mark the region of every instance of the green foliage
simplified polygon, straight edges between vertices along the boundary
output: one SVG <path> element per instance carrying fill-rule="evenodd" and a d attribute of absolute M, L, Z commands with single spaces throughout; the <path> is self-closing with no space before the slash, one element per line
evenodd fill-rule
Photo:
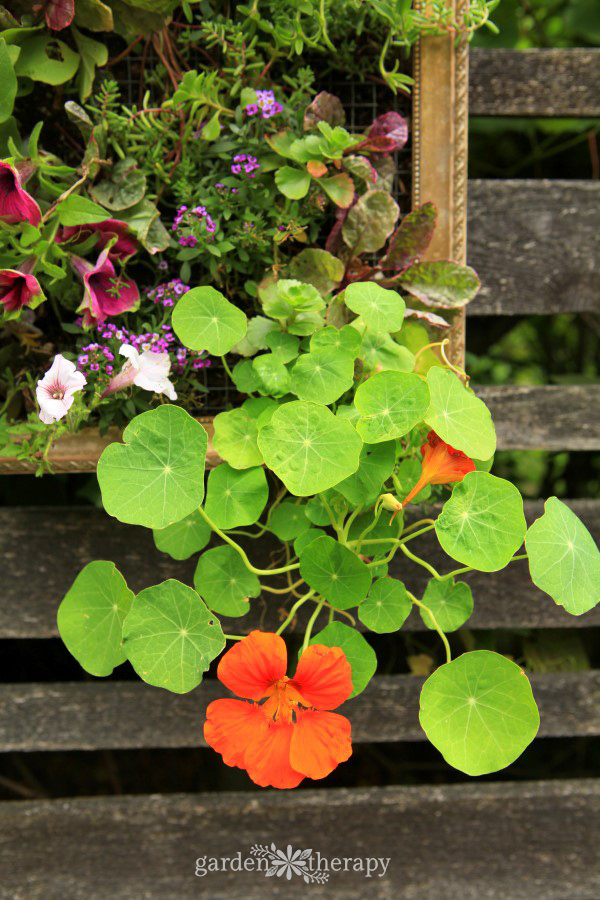
<path fill-rule="evenodd" d="M 233 617 L 245 615 L 249 609 L 248 597 L 258 597 L 260 593 L 260 584 L 256 575 L 248 571 L 239 555 L 232 547 L 225 545 L 209 549 L 199 558 L 194 577 L 194 587 L 203 598 L 211 610 L 219 614 Z"/>
<path fill-rule="evenodd" d="M 143 525 L 149 528 L 161 529 L 189 515 L 201 503 L 204 493 L 203 472 L 207 446 L 207 434 L 203 427 L 181 408 L 168 405 L 146 412 L 133 419 L 123 433 L 124 444 L 112 443 L 104 450 L 98 464 L 98 478 L 104 506 L 108 513 L 123 522 Z"/>
<path fill-rule="evenodd" d="M 383 577 L 376 580 L 373 584 L 368 596 L 360 605 L 358 611 L 359 620 L 372 631 L 378 633 L 388 633 L 398 631 L 403 625 L 411 611 L 412 604 L 405 587 L 399 580 L 387 577 Z"/>
<path fill-rule="evenodd" d="M 463 655 L 441 667 L 426 681 L 421 694 L 420 722 L 430 741 L 442 754 L 449 764 L 469 775 L 489 774 L 510 765 L 523 751 L 534 738 L 539 728 L 539 715 L 527 677 L 515 663 L 498 654 L 487 651 L 474 651 Z"/>
<path fill-rule="evenodd" d="M 366 595 L 371 584 L 371 577 L 368 567 L 349 549 L 329 536 L 323 536 L 308 544 L 300 555 L 300 573 L 308 585 L 317 591 L 336 609 L 347 609 L 357 605 Z"/>
<path fill-rule="evenodd" d="M 242 470 L 234 469 L 225 462 L 210 471 L 207 483 L 205 506 L 206 513 L 217 526 L 224 529 L 253 524 L 260 516 L 266 504 L 268 496 L 268 487 L 263 467 L 255 467 Z"/>
<path fill-rule="evenodd" d="M 139 676 L 147 683 L 177 693 L 187 693 L 199 684 L 210 663 L 223 649 L 225 641 L 220 625 L 194 590 L 173 578 L 160 584 L 146 589 L 136 596 L 123 624 L 123 637 L 126 656 Z"/>
<path fill-rule="evenodd" d="M 134 596 L 113 563 L 102 561 L 90 562 L 79 574 L 60 604 L 57 616 L 58 631 L 67 648 L 77 660 L 85 671 L 96 676 L 106 676 L 111 674 L 114 668 L 124 662 L 126 658 L 122 641 L 122 626 L 131 606 Z"/>
<path fill-rule="evenodd" d="M 355 696 L 363 691 L 373 676 L 377 666 L 377 660 L 375 652 L 361 633 L 340 622 L 334 622 L 328 625 L 311 639 L 310 643 L 333 647 L 341 647 L 352 669 L 352 681 L 353 689 L 351 697 Z"/>

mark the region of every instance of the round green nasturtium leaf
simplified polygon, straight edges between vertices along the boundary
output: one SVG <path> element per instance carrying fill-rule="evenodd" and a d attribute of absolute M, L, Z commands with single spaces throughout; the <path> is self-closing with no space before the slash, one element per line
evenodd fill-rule
<path fill-rule="evenodd" d="M 317 495 L 309 500 L 305 507 L 305 514 L 312 524 L 322 526 L 327 526 L 331 524 L 329 512 L 322 501 L 321 495 Z M 325 499 L 327 499 L 327 494 L 331 492 L 326 492 Z"/>
<path fill-rule="evenodd" d="M 581 615 L 594 607 L 600 599 L 600 552 L 588 530 L 574 512 L 555 496 L 545 502 L 544 514 L 531 525 L 526 534 L 525 541 L 531 577 L 534 584 L 572 615 Z"/>
<path fill-rule="evenodd" d="M 270 394 L 274 397 L 282 397 L 290 391 L 290 373 L 282 361 L 280 356 L 274 353 L 262 354 L 254 358 L 252 365 L 259 382 L 258 390 Z"/>
<path fill-rule="evenodd" d="M 160 529 L 180 520 L 189 514 L 201 504 L 204 493 L 204 470 L 207 445 L 207 431 L 183 409 L 173 405 L 163 405 L 137 416 L 128 424 L 123 433 L 124 444 L 113 442 L 103 452 L 97 465 L 97 475 L 105 511 L 122 522 Z"/>
<path fill-rule="evenodd" d="M 327 326 L 319 331 L 315 332 L 310 339 L 310 350 L 313 351 L 326 348 L 331 348 L 343 351 L 349 354 L 354 358 L 358 356 L 360 352 L 362 340 L 361 336 L 356 329 L 349 325 L 346 325 L 339 329 L 333 326 Z"/>
<path fill-rule="evenodd" d="M 85 671 L 96 676 L 106 676 L 111 674 L 114 668 L 126 660 L 122 642 L 122 625 L 135 596 L 128 588 L 125 580 L 112 561 L 95 561 L 90 563 L 80 572 L 59 606 L 57 620 L 59 633 L 68 650 L 77 660 Z"/>
<path fill-rule="evenodd" d="M 350 353 L 331 347 L 324 347 L 299 356 L 291 371 L 290 390 L 302 400 L 310 401 L 327 405 L 333 402 L 352 387 L 354 379 L 354 360 Z"/>
<path fill-rule="evenodd" d="M 263 426 L 259 432 L 258 445 L 266 464 L 283 482 L 291 494 L 298 496 L 308 496 L 325 491 L 358 469 L 362 441 L 350 422 L 338 418 L 326 407 L 303 401 L 292 401 L 281 406 L 275 411 L 269 423 Z"/>
<path fill-rule="evenodd" d="M 318 538 L 324 536 L 325 532 L 322 529 L 310 527 L 307 531 L 302 532 L 294 541 L 294 552 L 298 557 L 308 545 Z"/>
<path fill-rule="evenodd" d="M 449 370 L 435 365 L 427 372 L 427 379 L 430 395 L 430 403 L 423 420 L 443 440 L 454 448 L 463 452 L 469 457 L 483 460 L 492 456 L 496 449 L 496 435 L 490 412 L 484 403 L 469 390 L 465 388 L 459 378 Z"/>
<path fill-rule="evenodd" d="M 522 498 L 517 488 L 509 482 L 485 472 L 475 471 L 467 474 L 463 480 L 455 485 L 452 495 L 445 504 L 435 523 L 435 530 L 442 549 L 455 560 L 480 571 L 496 571 L 505 567 L 524 541 L 526 529 Z"/>
<path fill-rule="evenodd" d="M 210 608 L 219 614 L 233 617 L 245 615 L 249 610 L 248 597 L 258 597 L 260 593 L 260 584 L 256 575 L 247 569 L 239 554 L 230 546 L 225 545 L 208 550 L 199 557 L 194 576 L 194 586 Z"/>
<path fill-rule="evenodd" d="M 252 397 L 246 399 L 242 404 L 242 409 L 253 419 L 258 422 L 263 413 L 270 411 L 272 412 L 277 408 L 278 404 L 275 400 L 269 397 Z"/>
<path fill-rule="evenodd" d="M 375 652 L 362 634 L 351 627 L 339 622 L 332 622 L 310 640 L 310 644 L 319 644 L 331 647 L 341 647 L 351 667 L 353 692 L 349 697 L 354 697 L 363 691 L 375 673 L 377 666 L 377 658 Z"/>
<path fill-rule="evenodd" d="M 247 394 L 257 391 L 260 385 L 259 379 L 253 367 L 253 360 L 249 359 L 244 359 L 235 364 L 232 370 L 232 379 L 236 388 L 242 393 Z"/>
<path fill-rule="evenodd" d="M 368 567 L 349 549 L 330 536 L 326 535 L 309 544 L 299 556 L 301 575 L 309 586 L 317 591 L 333 606 L 339 609 L 346 609 L 355 606 L 365 598 L 371 585 L 372 578 Z"/>
<path fill-rule="evenodd" d="M 238 470 L 234 469 L 225 462 L 212 469 L 208 476 L 205 509 L 207 515 L 218 528 L 228 530 L 239 526 L 254 524 L 259 518 L 268 500 L 268 486 L 264 469 L 260 467 Z"/>
<path fill-rule="evenodd" d="M 423 419 L 429 403 L 429 389 L 421 378 L 415 374 L 395 372 L 382 372 L 374 375 L 358 387 L 355 396 L 355 406 L 361 414 L 356 426 L 357 431 L 366 443 L 377 443 L 391 440 L 404 436 Z"/>
<path fill-rule="evenodd" d="M 185 518 L 162 529 L 156 529 L 152 532 L 157 549 L 170 555 L 173 559 L 184 560 L 203 549 L 209 542 L 212 532 L 211 528 L 196 510 Z"/>
<path fill-rule="evenodd" d="M 395 445 L 393 441 L 376 444 L 365 444 L 362 449 L 358 471 L 335 486 L 335 490 L 342 494 L 353 506 L 367 505 L 373 502 L 381 492 L 382 485 L 390 476 L 394 469 L 396 454 Z"/>
<path fill-rule="evenodd" d="M 136 596 L 130 611 L 123 624 L 123 637 L 126 656 L 139 676 L 147 683 L 178 693 L 186 693 L 198 685 L 211 662 L 225 647 L 225 639 L 220 625 L 196 591 L 176 580 L 170 579 L 162 583 L 145 589 Z"/>
<path fill-rule="evenodd" d="M 473 611 L 473 599 L 470 586 L 463 582 L 454 582 L 452 578 L 441 581 L 434 578 L 428 582 L 422 601 L 430 609 L 437 623 L 443 632 L 453 632 L 462 626 L 470 617 Z M 433 630 L 435 628 L 429 614 L 420 608 L 420 614 L 426 627 Z"/>
<path fill-rule="evenodd" d="M 528 678 L 518 665 L 497 653 L 481 650 L 466 653 L 451 662 L 441 666 L 427 679 L 422 689 L 420 703 L 420 722 L 428 738 L 450 765 L 471 776 L 488 774 L 506 767 L 516 760 L 534 738 L 539 728 L 539 715 Z"/>
<path fill-rule="evenodd" d="M 305 513 L 305 505 L 301 505 L 290 501 L 284 501 L 272 510 L 268 522 L 269 528 L 281 541 L 291 541 L 310 528 L 310 522 Z"/>
<path fill-rule="evenodd" d="M 292 361 L 298 356 L 299 348 L 299 338 L 287 333 L 277 331 L 273 331 L 266 336 L 266 343 L 269 348 L 284 364 Z"/>
<path fill-rule="evenodd" d="M 245 408 L 236 408 L 224 412 L 218 413 L 213 420 L 214 431 L 213 440 L 213 448 L 232 467 L 238 469 L 245 469 L 262 464 L 263 458 L 257 444 L 258 430 L 256 420 Z"/>
<path fill-rule="evenodd" d="M 381 577 L 374 582 L 368 596 L 360 605 L 358 609 L 358 618 L 370 630 L 377 633 L 389 633 L 397 631 L 402 627 L 412 609 L 412 603 L 402 582 L 396 579 L 388 577 Z"/>
<path fill-rule="evenodd" d="M 395 371 L 411 373 L 414 369 L 416 360 L 414 354 L 405 346 L 399 344 L 387 334 L 376 334 L 368 332 L 362 338 L 361 358 L 365 372 L 382 371 Z"/>
<path fill-rule="evenodd" d="M 405 302 L 397 292 L 391 290 L 387 290 L 372 282 L 352 283 L 345 289 L 344 300 L 347 307 L 361 317 L 368 329 L 376 334 L 400 331 L 404 320 Z"/>
<path fill-rule="evenodd" d="M 204 350 L 213 355 L 221 356 L 227 353 L 246 335 L 247 321 L 245 314 L 227 300 L 220 292 L 209 286 L 202 286 L 191 289 L 177 301 L 172 314 L 172 323 L 175 333 L 187 348 L 198 351 Z"/>

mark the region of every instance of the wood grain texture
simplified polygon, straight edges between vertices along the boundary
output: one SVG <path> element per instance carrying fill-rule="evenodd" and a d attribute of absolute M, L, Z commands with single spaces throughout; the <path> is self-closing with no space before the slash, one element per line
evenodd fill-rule
<path fill-rule="evenodd" d="M 92 681 L 80 683 L 28 684 L 0 684 L 0 752 L 28 751 L 206 747 L 202 731 L 206 706 L 216 698 L 232 696 L 219 681 L 209 679 L 187 695 L 174 695 L 141 683 Z M 419 694 L 424 679 L 408 675 L 375 677 L 362 694 L 337 710 L 351 718 L 354 742 L 423 741 L 425 736 L 418 723 Z M 600 735 L 600 671 L 531 675 L 532 686 L 541 716 L 540 737 L 586 736 Z"/>
<path fill-rule="evenodd" d="M 468 316 L 546 314 L 571 312 L 600 313 L 600 181 L 534 180 L 469 180 L 469 202 L 468 261 L 480 275 L 483 287 L 468 308 Z"/>
<path fill-rule="evenodd" d="M 600 94 L 598 90 L 600 79 L 600 49 L 543 49 L 521 50 L 470 48 L 470 73 L 469 110 L 471 115 L 490 116 L 586 117 L 600 116 Z"/>
<path fill-rule="evenodd" d="M 476 392 L 488 406 L 495 422 L 498 435 L 498 449 L 595 450 L 600 449 L 600 384 L 593 385 L 493 386 L 475 386 Z"/>
<path fill-rule="evenodd" d="M 56 611 L 62 598 L 83 566 L 96 558 L 114 561 L 134 592 L 172 577 L 191 583 L 196 560 L 177 562 L 154 549 L 151 533 L 145 529 L 122 524 L 93 508 L 24 508 L 0 508 L 0 638 L 46 638 L 56 636 Z M 584 627 L 600 624 L 600 606 L 580 617 L 572 617 L 529 581 L 527 562 L 520 561 L 497 573 L 469 573 L 466 578 L 472 586 L 477 604 L 469 626 L 476 628 L 539 627 Z M 250 613 L 242 619 L 223 619 L 225 630 L 234 633 L 245 633 L 257 627 L 267 630 L 276 628 L 284 617 L 290 602 L 286 596 L 265 595 L 265 599 L 252 601 Z M 427 579 L 427 572 L 396 556 L 389 573 L 401 579 L 420 597 Z M 586 524 L 596 539 L 600 538 L 600 501 L 571 501 L 570 505 Z M 457 567 L 435 545 L 435 539 L 418 538 L 419 548 L 443 572 Z M 251 557 L 258 562 L 266 563 L 273 545 L 264 541 L 251 548 Z M 36 541 L 35 560 L 23 551 L 33 534 L 46 535 L 47 539 Z M 542 513 L 542 503 L 526 502 L 526 515 L 530 522 Z M 423 630 L 420 616 L 412 613 L 405 627 L 411 630 Z M 306 620 L 299 618 L 294 626 L 300 631 Z"/>
<path fill-rule="evenodd" d="M 0 805 L 0 843 L 1 897 L 12 900 L 165 900 L 176 897 L 185 900 L 204 895 L 214 900 L 261 900 L 267 897 L 372 897 L 399 900 L 438 898 L 445 900 L 589 900 L 600 895 L 600 878 L 595 841 L 590 839 L 599 809 L 600 784 L 590 779 L 545 782 L 471 783 L 447 786 L 342 789 L 127 796 L 4 803 Z M 391 859 L 385 876 L 365 879 L 364 872 L 331 872 L 327 884 L 307 886 L 300 877 L 264 879 L 262 871 L 208 873 L 202 880 L 194 876 L 197 858 L 249 856 L 252 845 L 273 843 L 279 848 L 312 849 L 324 859 L 365 857 Z"/>

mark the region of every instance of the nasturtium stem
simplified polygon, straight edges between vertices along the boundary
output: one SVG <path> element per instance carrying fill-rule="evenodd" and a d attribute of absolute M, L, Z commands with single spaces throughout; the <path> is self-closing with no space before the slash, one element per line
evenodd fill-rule
<path fill-rule="evenodd" d="M 347 543 L 348 536 L 350 527 L 354 521 L 363 510 L 363 506 L 359 505 L 348 517 L 342 527 L 342 542 Z"/>
<path fill-rule="evenodd" d="M 317 604 L 314 611 L 309 620 L 306 631 L 302 647 L 301 656 L 308 646 L 310 641 L 313 626 L 321 611 L 325 602 L 323 597 Z"/>
<path fill-rule="evenodd" d="M 443 575 L 439 575 L 438 578 L 439 581 L 443 581 L 454 578 L 456 576 L 472 571 L 474 571 L 473 567 L 467 566 L 452 571 Z"/>
<path fill-rule="evenodd" d="M 444 645 L 446 654 L 446 662 L 450 663 L 452 658 L 449 643 L 446 636 L 440 627 L 432 611 L 409 591 L 407 591 L 407 594 L 413 604 L 425 611 L 430 616 L 433 626 L 440 637 Z"/>
<path fill-rule="evenodd" d="M 226 640 L 237 641 L 243 640 L 245 636 L 246 635 L 239 635 L 241 636 L 236 635 L 226 634 L 224 632 L 224 636 Z"/>
<path fill-rule="evenodd" d="M 230 368 L 226 360 L 226 358 L 223 354 L 221 357 L 222 364 L 224 369 L 232 383 L 234 382 L 233 376 Z"/>
<path fill-rule="evenodd" d="M 420 565 L 430 572 L 431 575 L 438 580 L 440 580 L 442 576 L 438 573 L 436 569 L 427 562 L 414 554 L 403 544 L 401 543 L 400 548 L 405 555 L 416 563 Z"/>
<path fill-rule="evenodd" d="M 338 538 L 342 543 L 344 542 L 343 529 L 340 525 L 324 496 L 321 494 L 321 501 L 329 517 L 331 525 L 335 531 Z"/>
<path fill-rule="evenodd" d="M 289 614 L 276 632 L 277 635 L 280 635 L 292 621 L 295 616 L 298 609 L 314 595 L 315 591 L 311 590 L 306 594 L 300 597 L 290 610 Z"/>
<path fill-rule="evenodd" d="M 247 569 L 254 574 L 269 576 L 288 572 L 299 568 L 299 563 L 293 563 L 282 567 L 270 569 L 260 569 L 252 565 L 243 549 L 232 539 L 224 532 L 216 526 L 208 516 L 201 506 L 197 510 L 214 532 L 233 548 L 241 557 Z"/>
<path fill-rule="evenodd" d="M 283 588 L 273 588 L 269 586 L 261 584 L 261 590 L 274 594 L 285 594 L 289 593 L 304 583 L 304 579 L 300 578 L 298 581 Z"/>
<path fill-rule="evenodd" d="M 356 541 L 352 542 L 354 544 L 358 544 L 356 553 L 360 552 L 361 546 L 364 540 L 365 536 L 371 532 L 378 522 L 380 516 L 382 511 L 382 507 L 380 506 L 377 512 L 372 521 L 363 531 L 359 536 Z"/>
<path fill-rule="evenodd" d="M 409 531 L 411 531 L 419 526 L 426 524 L 434 526 L 435 524 L 435 520 L 430 518 L 425 518 L 414 522 L 407 526 L 403 529 L 402 534 L 404 534 Z"/>

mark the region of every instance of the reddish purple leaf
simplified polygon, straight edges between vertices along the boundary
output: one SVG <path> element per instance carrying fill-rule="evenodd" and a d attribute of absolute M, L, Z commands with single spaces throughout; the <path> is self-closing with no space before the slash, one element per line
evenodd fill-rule
<path fill-rule="evenodd" d="M 345 113 L 341 102 L 338 97 L 326 91 L 321 91 L 306 109 L 304 115 L 304 130 L 308 130 L 316 127 L 319 122 L 324 121 L 333 127 L 344 124 L 345 120 Z"/>
<path fill-rule="evenodd" d="M 405 318 L 412 317 L 426 321 L 428 324 L 438 328 L 448 329 L 452 326 L 445 319 L 429 310 L 422 310 L 405 307 Z"/>
<path fill-rule="evenodd" d="M 369 137 L 352 146 L 348 151 L 354 154 L 358 152 L 367 153 L 371 153 L 392 154 L 396 149 L 396 142 L 393 138 L 382 135 L 378 136 Z"/>
<path fill-rule="evenodd" d="M 48 27 L 52 30 L 56 31 L 61 30 L 67 27 L 72 23 L 75 13 L 75 0 L 49 0 L 45 10 L 45 17 Z"/>
<path fill-rule="evenodd" d="M 437 210 L 433 203 L 426 203 L 407 215 L 392 236 L 388 245 L 387 253 L 382 262 L 382 269 L 386 270 L 401 271 L 416 263 L 427 249 L 431 241 L 436 224 Z"/>
<path fill-rule="evenodd" d="M 394 111 L 390 111 L 376 118 L 367 133 L 369 138 L 385 137 L 394 143 L 393 152 L 402 149 L 405 145 L 408 139 L 408 125 L 405 119 L 398 113 Z"/>

